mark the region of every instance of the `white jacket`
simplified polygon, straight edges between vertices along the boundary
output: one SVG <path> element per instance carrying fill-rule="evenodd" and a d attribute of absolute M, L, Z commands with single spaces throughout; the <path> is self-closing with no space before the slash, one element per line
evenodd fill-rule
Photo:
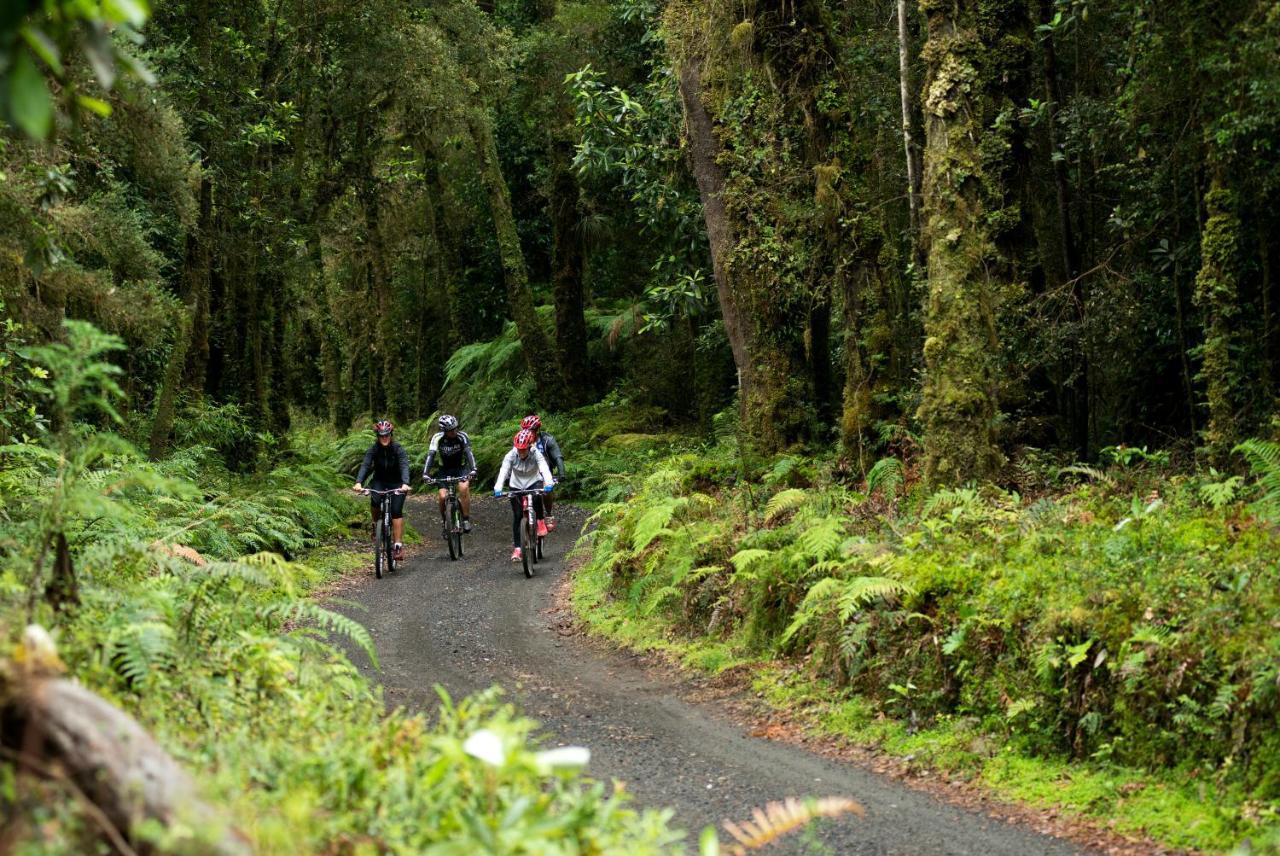
<path fill-rule="evenodd" d="M 495 490 L 504 490 L 509 476 L 511 490 L 525 490 L 533 488 L 540 482 L 544 485 L 554 484 L 554 480 L 545 458 L 536 448 L 531 448 L 525 458 L 521 459 L 517 450 L 513 448 L 505 455 L 495 486 Z"/>

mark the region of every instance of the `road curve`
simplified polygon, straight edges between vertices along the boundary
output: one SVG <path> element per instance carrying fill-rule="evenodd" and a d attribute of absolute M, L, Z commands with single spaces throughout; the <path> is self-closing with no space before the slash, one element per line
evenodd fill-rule
<path fill-rule="evenodd" d="M 601 780 L 622 779 L 639 805 L 674 807 L 676 824 L 688 830 L 691 853 L 701 828 L 728 819 L 749 819 L 752 808 L 788 796 L 851 796 L 866 808 L 866 817 L 825 822 L 818 834 L 834 853 L 847 854 L 1072 854 L 1084 852 L 1073 844 L 948 804 L 861 767 L 830 760 L 789 745 L 751 737 L 714 706 L 684 701 L 668 683 L 641 668 L 634 659 L 556 632 L 546 614 L 564 567 L 563 558 L 582 522 L 582 511 L 565 509 L 560 530 L 548 540 L 548 558 L 530 581 L 510 561 L 510 513 L 507 501 L 484 497 L 472 509 L 476 530 L 466 539 L 467 558 L 450 562 L 441 537 L 434 500 L 411 498 L 405 512 L 427 540 L 395 573 L 377 581 L 371 575 L 342 596 L 361 607 L 338 607 L 370 628 L 383 670 L 370 676 L 382 682 L 388 706 L 428 710 L 437 702 L 433 686 L 440 683 L 455 697 L 499 683 L 526 713 L 543 724 L 549 745 L 586 745 L 593 752 L 588 773 Z M 774 852 L 800 852 L 803 838 L 775 847 Z"/>

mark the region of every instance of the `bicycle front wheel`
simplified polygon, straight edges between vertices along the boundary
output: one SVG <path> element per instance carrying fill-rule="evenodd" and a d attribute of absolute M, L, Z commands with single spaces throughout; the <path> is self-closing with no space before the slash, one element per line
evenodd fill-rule
<path fill-rule="evenodd" d="M 384 528 L 382 522 L 378 521 L 375 525 L 374 543 L 375 549 L 375 577 L 379 579 L 383 578 L 383 573 L 384 563 L 388 557 L 386 556 L 384 544 Z"/>
<path fill-rule="evenodd" d="M 396 563 L 394 553 L 394 547 L 392 531 L 390 525 L 383 524 L 383 551 L 386 557 L 386 566 L 388 571 L 396 571 Z"/>
<path fill-rule="evenodd" d="M 533 574 L 533 561 L 531 555 L 536 548 L 536 539 L 526 519 L 522 526 L 522 549 L 521 554 L 524 573 L 527 578 L 532 578 Z"/>

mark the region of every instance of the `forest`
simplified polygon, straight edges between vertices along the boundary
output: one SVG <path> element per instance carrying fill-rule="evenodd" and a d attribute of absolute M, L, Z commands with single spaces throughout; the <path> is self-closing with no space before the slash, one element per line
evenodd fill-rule
<path fill-rule="evenodd" d="M 486 490 L 522 416 L 535 410 L 560 438 L 572 476 L 561 493 L 592 516 L 578 543 L 569 599 L 588 632 L 702 674 L 731 675 L 809 728 L 1165 848 L 1246 853 L 1280 852 L 1280 80 L 1280 4 L 1263 0 L 742 0 L 13 0 L 0 15 L 0 852 L 677 852 L 688 845 L 661 806 L 640 806 L 547 753 L 532 721 L 498 691 L 442 701 L 433 711 L 393 710 L 347 654 L 379 655 L 368 628 L 324 599 L 333 579 L 365 576 L 364 506 L 343 493 L 383 417 L 420 463 L 441 413 L 455 413 L 472 439 Z M 67 748 L 24 744 L 25 723 L 61 719 L 77 691 L 132 719 L 192 797 L 193 815 L 114 793 Z M 473 750 L 476 733 L 501 735 L 508 755 L 496 768 Z"/>

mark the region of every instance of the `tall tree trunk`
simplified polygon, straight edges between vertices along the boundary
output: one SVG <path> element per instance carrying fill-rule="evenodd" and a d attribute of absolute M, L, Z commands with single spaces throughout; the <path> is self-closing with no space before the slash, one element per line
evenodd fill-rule
<path fill-rule="evenodd" d="M 586 403 L 592 385 L 587 354 L 588 337 L 584 311 L 584 250 L 578 210 L 578 184 L 569 166 L 567 153 L 556 153 L 551 156 L 555 162 L 549 206 L 553 235 L 553 295 L 555 306 L 556 348 L 560 368 L 566 384 L 566 404 L 574 406 Z"/>
<path fill-rule="evenodd" d="M 156 408 L 149 440 L 149 457 L 153 460 L 159 460 L 166 452 L 174 422 L 179 388 L 182 384 L 184 368 L 187 362 L 187 355 L 191 343 L 192 321 L 196 308 L 192 305 L 182 312 L 175 329 L 173 342 Z"/>
<path fill-rule="evenodd" d="M 920 203 L 921 189 L 920 153 L 914 138 L 914 124 L 911 92 L 910 65 L 910 32 L 908 14 L 908 0 L 898 0 L 897 7 L 899 54 L 900 94 L 903 140 L 908 183 L 908 199 L 910 220 L 912 255 L 918 262 L 923 260 L 920 252 L 921 244 Z"/>
<path fill-rule="evenodd" d="M 988 266 L 993 249 L 982 198 L 986 176 L 979 144 L 988 129 L 982 126 L 981 74 L 975 63 L 984 46 L 977 30 L 979 0 L 923 0 L 929 38 L 924 50 L 927 66 L 924 107 L 926 138 L 923 183 L 924 241 L 927 249 L 928 295 L 925 311 L 925 372 L 919 416 L 923 423 L 927 478 L 934 482 L 955 483 L 992 476 L 1003 460 L 996 443 L 998 343 L 995 321 L 995 293 Z"/>
<path fill-rule="evenodd" d="M 1204 449 L 1210 462 L 1220 465 L 1224 462 L 1237 439 L 1235 373 L 1231 350 L 1235 334 L 1239 280 L 1238 260 L 1241 223 L 1236 210 L 1236 198 L 1225 177 L 1225 167 L 1219 164 L 1214 167 L 1209 188 L 1204 197 L 1205 223 L 1201 236 L 1201 266 L 1196 278 L 1194 299 L 1205 319 L 1205 334 L 1200 378 L 1205 388 L 1208 421 L 1203 433 Z"/>
<path fill-rule="evenodd" d="M 210 324 L 211 284 L 213 273 L 213 244 L 216 238 L 212 204 L 213 190 L 211 179 L 206 175 L 201 178 L 199 194 L 199 213 L 194 233 L 187 237 L 188 300 L 192 305 L 192 317 L 190 335 L 190 346 L 186 352 L 185 383 L 198 394 L 204 392 L 210 355 L 209 329 Z"/>
<path fill-rule="evenodd" d="M 496 147 L 488 117 L 473 113 L 468 120 L 481 178 L 487 194 L 495 229 L 509 305 L 520 339 L 525 360 L 534 379 L 538 400 L 545 405 L 562 400 L 564 386 L 550 343 L 538 317 L 511 205 L 509 190 L 500 168 Z"/>
<path fill-rule="evenodd" d="M 382 203 L 381 192 L 374 174 L 372 159 L 364 164 L 364 173 L 359 186 L 359 198 L 365 221 L 367 274 L 371 298 L 371 307 L 377 317 L 372 329 L 371 355 L 371 402 L 375 418 L 384 410 L 395 409 L 401 389 L 396 307 L 392 292 L 390 265 L 382 221 Z"/>
<path fill-rule="evenodd" d="M 871 423 L 871 380 L 864 361 L 858 335 L 862 325 L 862 296 L 867 277 L 867 264 L 857 263 L 853 270 L 842 270 L 839 275 L 842 291 L 845 337 L 843 352 L 844 364 L 844 381 L 840 427 L 841 456 L 860 472 L 867 470 L 868 433 Z"/>
<path fill-rule="evenodd" d="M 679 88 L 689 136 L 689 156 L 703 208 L 722 318 L 738 373 L 743 426 L 748 426 L 758 452 L 775 452 L 809 435 L 812 393 L 801 347 L 793 347 L 790 331 L 774 329 L 775 324 L 788 324 L 793 320 L 775 310 L 779 296 L 766 271 L 748 270 L 732 265 L 736 231 L 724 200 L 725 178 L 717 160 L 720 147 L 703 96 L 701 76 L 702 56 L 690 55 L 679 58 Z"/>

